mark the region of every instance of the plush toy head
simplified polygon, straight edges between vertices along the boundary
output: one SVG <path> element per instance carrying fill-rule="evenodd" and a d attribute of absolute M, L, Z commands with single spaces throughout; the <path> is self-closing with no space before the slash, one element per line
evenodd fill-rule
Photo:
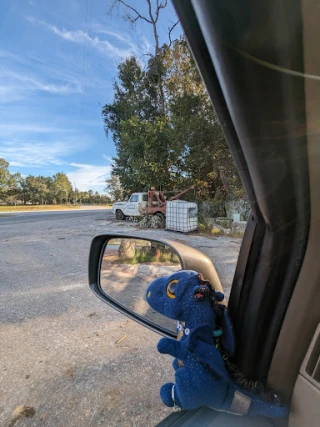
<path fill-rule="evenodd" d="M 168 276 L 159 278 L 153 281 L 149 286 L 146 293 L 147 300 L 150 306 L 160 313 L 170 318 L 181 321 L 187 321 L 193 317 L 198 316 L 202 318 L 207 316 L 209 321 L 214 321 L 215 315 L 212 306 L 213 300 L 222 301 L 224 297 L 222 293 L 213 291 L 208 282 L 204 281 L 201 275 L 194 271 L 190 270 L 183 270 Z"/>
<path fill-rule="evenodd" d="M 219 329 L 221 334 L 220 341 L 225 351 L 231 356 L 234 354 L 235 343 L 232 325 L 225 306 L 219 304 L 224 298 L 224 294 L 220 292 L 213 290 L 208 281 L 205 281 L 202 275 L 192 270 L 184 270 L 165 277 L 161 277 L 153 281 L 149 286 L 146 293 L 146 298 L 150 306 L 158 312 L 168 317 L 185 323 L 187 329 L 206 324 L 210 324 L 212 330 Z"/>

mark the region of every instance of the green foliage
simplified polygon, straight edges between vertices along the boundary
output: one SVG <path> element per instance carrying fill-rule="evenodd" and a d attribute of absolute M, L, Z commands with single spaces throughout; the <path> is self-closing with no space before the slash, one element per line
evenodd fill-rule
<path fill-rule="evenodd" d="M 219 229 L 221 228 L 216 227 L 212 227 L 210 233 L 211 231 L 211 234 L 215 236 L 219 236 L 224 234 L 223 230 Z"/>
<path fill-rule="evenodd" d="M 157 54 L 151 57 L 144 67 L 134 56 L 119 63 L 117 79 L 114 83 L 114 100 L 103 107 L 102 112 L 106 133 L 111 132 L 117 151 L 113 166 L 112 175 L 118 177 L 125 195 L 134 191 L 147 191 L 152 185 L 159 189 L 179 190 L 196 184 L 195 196 L 198 201 L 211 200 L 211 209 L 216 215 L 225 216 L 225 202 L 228 197 L 243 195 L 243 189 L 220 125 L 185 40 L 182 38 L 173 42 L 171 46 L 165 45 L 157 50 Z"/>
<path fill-rule="evenodd" d="M 52 181 L 51 186 L 56 199 L 57 203 L 66 202 L 68 202 L 70 194 L 71 194 L 72 190 L 72 186 L 70 181 L 65 173 L 61 172 L 54 175 Z"/>
<path fill-rule="evenodd" d="M 77 189 L 73 190 L 71 183 L 66 174 L 61 171 L 52 177 L 36 176 L 30 175 L 24 178 L 20 173 L 11 174 L 8 168 L 10 164 L 4 159 L 0 158 L 0 202 L 13 205 L 22 204 L 34 204 L 42 205 L 46 204 L 87 203 L 93 204 L 108 203 L 112 202 L 107 195 L 101 195 L 97 192 L 90 190 L 87 192 L 81 192 Z"/>
<path fill-rule="evenodd" d="M 166 249 L 160 251 L 160 255 L 156 256 L 153 249 L 149 250 L 145 250 L 145 248 L 140 249 L 136 249 L 135 254 L 132 258 L 125 258 L 125 262 L 132 265 L 146 263 L 156 263 L 175 264 L 179 264 L 180 262 L 179 258 L 170 250 L 164 250 Z M 118 261 L 120 263 L 124 261 Z"/>
<path fill-rule="evenodd" d="M 10 173 L 8 169 L 9 164 L 5 159 L 1 158 L 0 159 L 0 198 L 4 197 L 7 192 L 10 185 Z"/>
<path fill-rule="evenodd" d="M 157 215 L 147 214 L 142 217 L 142 218 L 139 222 L 139 227 L 142 228 L 153 228 L 151 229 L 161 228 L 161 220 Z"/>
<path fill-rule="evenodd" d="M 112 176 L 108 179 L 106 181 L 107 187 L 106 185 L 105 191 L 106 191 L 110 194 L 112 202 L 122 201 L 123 197 L 123 190 L 120 181 L 119 177 L 116 175 L 110 175 Z"/>

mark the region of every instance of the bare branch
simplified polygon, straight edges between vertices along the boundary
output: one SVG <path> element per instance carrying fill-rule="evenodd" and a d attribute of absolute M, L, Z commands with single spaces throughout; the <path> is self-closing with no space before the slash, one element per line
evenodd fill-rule
<path fill-rule="evenodd" d="M 152 7 L 151 0 L 147 0 L 149 10 L 149 14 L 151 22 L 152 23 L 154 24 L 155 23 L 152 12 Z"/>
<path fill-rule="evenodd" d="M 141 55 L 139 59 L 140 59 L 145 56 L 153 57 L 154 56 L 150 53 L 146 53 L 142 55 Z"/>
<path fill-rule="evenodd" d="M 159 0 L 157 0 L 156 3 L 156 11 L 155 13 L 156 17 L 154 21 L 155 22 L 157 22 L 159 17 L 160 9 L 162 9 L 166 8 L 167 4 L 167 0 L 166 0 L 162 3 L 160 2 L 159 4 Z"/>
<path fill-rule="evenodd" d="M 132 17 L 128 12 L 127 14 L 127 18 L 133 25 L 139 18 L 141 19 L 151 24 L 152 24 L 152 21 L 147 18 L 139 13 L 138 10 L 128 4 L 122 0 L 117 0 L 115 3 L 121 4 L 136 14 L 136 17 Z"/>
<path fill-rule="evenodd" d="M 166 8 L 167 4 L 167 0 L 164 0 L 163 4 L 161 1 L 159 4 L 159 0 L 156 1 L 157 7 L 157 9 Z"/>
<path fill-rule="evenodd" d="M 179 22 L 178 20 L 174 25 L 168 28 L 169 45 L 170 48 L 173 42 L 171 38 L 171 34 L 172 32 Z"/>

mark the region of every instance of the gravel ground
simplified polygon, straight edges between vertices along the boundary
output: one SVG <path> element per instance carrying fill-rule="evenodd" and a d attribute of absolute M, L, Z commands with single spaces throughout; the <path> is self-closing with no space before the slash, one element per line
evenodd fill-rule
<path fill-rule="evenodd" d="M 178 239 L 204 252 L 213 260 L 225 290 L 228 295 L 240 246 L 240 239 L 214 238 L 185 235 L 162 230 L 137 230 L 134 224 L 114 221 L 110 210 L 92 211 L 33 213 L 0 216 L 0 268 L 1 272 L 0 335 L 0 426 L 7 426 L 128 426 L 151 427 L 172 412 L 163 406 L 159 397 L 159 389 L 162 383 L 172 380 L 171 357 L 157 354 L 156 346 L 159 336 L 132 321 L 105 305 L 92 294 L 87 283 L 87 260 L 90 243 L 94 235 L 105 232 L 132 232 L 152 237 Z M 32 407 L 36 413 L 30 418 L 12 415 L 16 408 L 24 405 Z"/>

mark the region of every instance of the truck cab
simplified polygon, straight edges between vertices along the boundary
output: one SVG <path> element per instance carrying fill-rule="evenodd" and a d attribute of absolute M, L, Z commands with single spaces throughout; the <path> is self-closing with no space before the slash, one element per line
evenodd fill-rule
<path fill-rule="evenodd" d="M 148 201 L 148 192 L 140 193 L 132 193 L 127 201 L 113 203 L 112 210 L 118 220 L 122 220 L 126 217 L 137 216 L 141 216 L 143 211 L 147 207 Z"/>

